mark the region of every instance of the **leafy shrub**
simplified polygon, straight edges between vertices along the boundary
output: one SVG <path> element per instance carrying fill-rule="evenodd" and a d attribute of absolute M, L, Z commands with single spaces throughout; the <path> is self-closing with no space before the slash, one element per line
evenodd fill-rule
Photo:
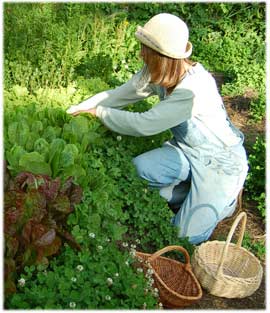
<path fill-rule="evenodd" d="M 246 189 L 248 193 L 249 198 L 258 202 L 258 211 L 264 220 L 266 215 L 265 208 L 265 165 L 266 157 L 265 159 L 266 147 L 265 138 L 261 136 L 256 138 L 256 142 L 253 146 L 248 158 L 250 169 L 247 177 L 246 184 Z"/>
<path fill-rule="evenodd" d="M 14 281 L 25 266 L 40 264 L 48 265 L 48 257 L 57 254 L 62 244 L 61 237 L 65 239 L 78 249 L 80 249 L 80 247 L 66 229 L 66 218 L 74 209 L 74 205 L 81 201 L 82 191 L 80 187 L 73 184 L 71 177 L 61 186 L 60 179 L 52 180 L 50 177 L 42 175 L 34 175 L 23 171 L 12 180 L 7 171 L 5 174 L 4 224 L 5 238 L 5 295 L 15 292 L 16 288 Z"/>
<path fill-rule="evenodd" d="M 82 76 L 88 79 L 98 77 L 113 86 L 123 82 L 141 67 L 141 63 L 138 58 L 139 44 L 134 35 L 137 25 L 142 25 L 152 16 L 162 12 L 166 12 L 178 15 L 186 21 L 190 29 L 190 39 L 193 44 L 193 54 L 192 59 L 203 63 L 207 69 L 213 72 L 222 72 L 227 79 L 222 88 L 223 95 L 244 95 L 248 89 L 254 89 L 260 100 L 265 93 L 265 3 L 140 3 L 136 4 L 96 3 L 79 4 L 73 3 L 54 3 L 18 4 L 6 3 L 4 7 L 5 21 L 4 29 L 5 33 L 5 60 L 4 65 L 5 83 L 6 89 L 18 84 L 26 87 L 28 91 L 33 92 L 40 88 L 56 88 L 69 86 Z M 256 119 L 263 119 L 266 101 L 262 99 L 259 111 L 257 106 L 251 105 L 252 116 Z M 252 101 L 258 101 L 255 97 Z"/>
<path fill-rule="evenodd" d="M 252 239 L 249 233 L 245 233 L 243 240 L 243 247 L 250 251 L 258 257 L 259 259 L 264 260 L 265 258 L 266 251 L 265 242 L 262 240 L 252 240 Z"/>

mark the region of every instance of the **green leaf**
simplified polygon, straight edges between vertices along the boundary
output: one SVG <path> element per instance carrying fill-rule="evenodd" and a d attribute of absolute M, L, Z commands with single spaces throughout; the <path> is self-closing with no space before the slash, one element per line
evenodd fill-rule
<path fill-rule="evenodd" d="M 34 150 L 34 146 L 35 142 L 39 137 L 39 134 L 37 133 L 29 132 L 29 134 L 27 142 L 25 144 L 25 149 L 30 152 L 32 152 Z"/>
<path fill-rule="evenodd" d="M 15 96 L 19 98 L 24 97 L 22 96 L 27 96 L 28 94 L 28 92 L 27 88 L 19 85 L 14 85 L 12 88 L 12 90 Z"/>
<path fill-rule="evenodd" d="M 41 121 L 37 120 L 36 120 L 32 123 L 31 130 L 32 132 L 40 134 L 38 133 L 41 133 L 43 130 L 43 125 Z"/>
<path fill-rule="evenodd" d="M 75 182 L 76 181 L 79 180 L 82 176 L 86 176 L 86 172 L 85 171 L 80 165 L 75 164 L 65 168 L 65 170 L 63 174 L 65 179 L 66 179 L 71 176 L 74 177 Z"/>
<path fill-rule="evenodd" d="M 55 128 L 50 125 L 45 129 L 45 130 L 43 134 L 43 138 L 47 140 L 48 142 L 52 142 L 53 140 L 57 138 L 57 134 L 56 133 Z"/>
<path fill-rule="evenodd" d="M 8 137 L 9 141 L 13 144 L 16 144 L 17 140 L 18 124 L 18 122 L 15 122 L 11 123 L 8 127 Z"/>
<path fill-rule="evenodd" d="M 82 152 L 86 152 L 90 145 L 101 145 L 102 142 L 101 139 L 102 138 L 100 134 L 93 131 L 89 131 L 89 132 L 83 135 L 81 143 L 81 150 Z"/>
<path fill-rule="evenodd" d="M 48 142 L 43 138 L 39 138 L 35 141 L 34 146 L 34 150 L 44 156 L 44 160 L 48 160 L 49 154 L 49 148 L 50 146 Z"/>
<path fill-rule="evenodd" d="M 82 141 L 83 135 L 89 132 L 89 122 L 88 118 L 87 118 L 83 116 L 78 116 L 74 118 L 70 121 L 71 129 L 72 133 L 76 134 L 80 142 Z"/>
<path fill-rule="evenodd" d="M 24 147 L 27 142 L 29 139 L 30 135 L 29 133 L 30 131 L 28 123 L 24 120 L 23 120 L 19 122 L 17 132 L 18 130 L 17 137 L 17 141 L 18 145 L 20 145 Z"/>
<path fill-rule="evenodd" d="M 52 173 L 50 165 L 44 161 L 44 157 L 37 152 L 31 152 L 22 155 L 19 161 L 19 166 L 24 170 L 22 171 L 27 171 L 31 172 L 35 174 L 43 174 L 51 176 Z"/>
<path fill-rule="evenodd" d="M 6 157 L 9 164 L 9 168 L 10 168 L 19 172 L 19 161 L 22 156 L 27 153 L 24 149 L 23 147 L 16 145 L 12 147 L 11 150 L 6 152 Z"/>
<path fill-rule="evenodd" d="M 95 232 L 99 230 L 100 228 L 101 222 L 101 218 L 99 214 L 95 213 L 91 215 L 89 219 L 89 229 L 91 229 L 91 231 Z"/>
<path fill-rule="evenodd" d="M 60 161 L 61 168 L 62 167 L 67 167 L 73 165 L 79 154 L 79 151 L 75 144 L 67 144 L 61 154 Z"/>
<path fill-rule="evenodd" d="M 53 177 L 56 177 L 58 175 L 60 168 L 60 158 L 61 154 L 64 149 L 66 143 L 65 142 L 63 139 L 57 138 L 58 139 L 54 139 L 50 145 L 49 154 L 49 164 L 50 164 L 52 169 L 52 173 Z"/>

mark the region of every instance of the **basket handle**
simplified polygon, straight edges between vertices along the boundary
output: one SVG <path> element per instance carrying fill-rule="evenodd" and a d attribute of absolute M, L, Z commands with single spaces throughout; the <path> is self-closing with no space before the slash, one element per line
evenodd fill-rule
<path fill-rule="evenodd" d="M 227 254 L 228 248 L 232 238 L 237 226 L 242 219 L 242 225 L 239 237 L 236 245 L 238 246 L 236 247 L 241 247 L 244 235 L 247 219 L 247 215 L 245 212 L 241 212 L 237 217 L 234 222 L 227 237 L 227 239 L 225 245 L 223 249 L 222 255 L 219 267 L 217 272 L 217 276 L 223 274 L 223 266 L 225 258 Z"/>
<path fill-rule="evenodd" d="M 176 250 L 183 253 L 186 261 L 185 268 L 187 269 L 191 269 L 190 261 L 190 257 L 187 251 L 187 250 L 180 246 L 175 245 L 171 245 L 171 246 L 164 247 L 164 248 L 159 250 L 152 255 L 148 260 L 150 263 L 154 261 L 156 258 L 165 253 L 169 251 Z"/>

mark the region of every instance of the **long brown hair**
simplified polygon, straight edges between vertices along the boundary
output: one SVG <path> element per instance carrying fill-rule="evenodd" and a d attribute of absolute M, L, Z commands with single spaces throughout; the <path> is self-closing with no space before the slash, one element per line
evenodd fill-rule
<path fill-rule="evenodd" d="M 186 71 L 184 66 L 184 62 L 185 62 L 191 65 L 194 63 L 188 59 L 176 59 L 163 55 L 149 47 L 141 43 L 141 56 L 147 66 L 151 76 L 151 83 L 157 84 L 162 86 L 166 88 L 168 94 L 171 94 L 174 89 L 184 76 Z"/>

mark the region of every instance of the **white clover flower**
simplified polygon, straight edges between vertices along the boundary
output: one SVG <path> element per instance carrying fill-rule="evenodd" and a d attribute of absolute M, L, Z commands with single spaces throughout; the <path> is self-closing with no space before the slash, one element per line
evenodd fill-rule
<path fill-rule="evenodd" d="M 113 284 L 113 279 L 111 278 L 107 278 L 107 282 L 109 286 Z"/>
<path fill-rule="evenodd" d="M 122 61 L 122 64 L 125 64 L 126 62 L 124 58 Z"/>
<path fill-rule="evenodd" d="M 82 270 L 83 272 L 84 268 L 82 265 L 78 265 L 77 268 L 77 270 L 81 272 Z"/>
<path fill-rule="evenodd" d="M 147 283 L 148 286 L 151 287 L 153 285 L 154 281 L 155 280 L 150 279 Z"/>
<path fill-rule="evenodd" d="M 108 295 L 106 295 L 105 298 L 108 302 L 109 301 L 111 300 L 111 297 Z"/>
<path fill-rule="evenodd" d="M 74 302 L 70 302 L 69 304 L 70 308 L 75 308 L 76 307 L 76 303 Z"/>
<path fill-rule="evenodd" d="M 125 67 L 127 69 L 130 67 L 126 64 Z"/>
<path fill-rule="evenodd" d="M 129 261 L 126 261 L 125 263 L 128 267 L 129 265 Z"/>
<path fill-rule="evenodd" d="M 111 241 L 110 238 L 106 238 L 106 242 L 110 242 Z"/>
<path fill-rule="evenodd" d="M 141 268 L 137 268 L 137 272 L 138 272 L 142 273 L 143 271 L 143 269 Z"/>
<path fill-rule="evenodd" d="M 159 292 L 157 288 L 154 288 L 154 290 L 152 292 L 155 297 L 159 297 Z"/>
<path fill-rule="evenodd" d="M 117 141 L 121 141 L 122 139 L 122 137 L 120 135 L 116 137 Z"/>
<path fill-rule="evenodd" d="M 149 269 L 151 268 L 147 269 L 147 273 L 148 275 L 152 275 L 154 273 L 153 269 Z"/>
<path fill-rule="evenodd" d="M 131 248 L 134 249 L 136 248 L 136 245 L 132 244 L 131 243 Z"/>
<path fill-rule="evenodd" d="M 147 288 L 144 289 L 145 293 L 148 293 L 149 289 Z"/>
<path fill-rule="evenodd" d="M 77 278 L 76 277 L 72 277 L 71 280 L 72 282 L 76 282 L 77 280 Z"/>
<path fill-rule="evenodd" d="M 136 239 L 135 242 L 138 244 L 140 244 L 140 239 Z"/>
<path fill-rule="evenodd" d="M 129 253 L 131 257 L 135 257 L 136 253 L 136 251 L 135 250 L 131 250 Z"/>
<path fill-rule="evenodd" d="M 20 278 L 18 281 L 19 286 L 24 287 L 25 286 L 25 282 L 26 282 L 24 278 Z"/>
<path fill-rule="evenodd" d="M 127 242 L 123 242 L 122 245 L 124 247 L 128 247 L 128 243 Z"/>
<path fill-rule="evenodd" d="M 119 273 L 115 273 L 115 277 L 119 277 Z"/>
<path fill-rule="evenodd" d="M 98 250 L 103 250 L 103 246 L 99 245 L 98 247 L 97 245 Z"/>
<path fill-rule="evenodd" d="M 93 233 L 89 233 L 89 237 L 91 238 L 95 238 L 95 234 Z"/>
<path fill-rule="evenodd" d="M 163 306 L 163 305 L 160 301 L 159 306 L 161 309 Z"/>

